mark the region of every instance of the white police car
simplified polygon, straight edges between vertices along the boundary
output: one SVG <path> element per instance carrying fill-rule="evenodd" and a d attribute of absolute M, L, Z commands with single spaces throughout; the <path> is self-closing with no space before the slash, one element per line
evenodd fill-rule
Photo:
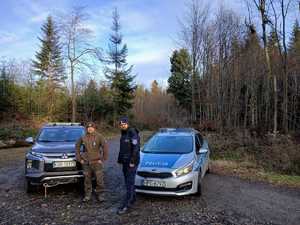
<path fill-rule="evenodd" d="M 141 151 L 141 160 L 138 168 L 135 182 L 136 192 L 151 194 L 178 196 L 193 194 L 201 195 L 201 184 L 204 176 L 209 169 L 209 158 L 210 152 L 208 142 L 204 139 L 202 137 L 198 131 L 191 128 L 163 128 L 150 139 L 144 146 Z"/>

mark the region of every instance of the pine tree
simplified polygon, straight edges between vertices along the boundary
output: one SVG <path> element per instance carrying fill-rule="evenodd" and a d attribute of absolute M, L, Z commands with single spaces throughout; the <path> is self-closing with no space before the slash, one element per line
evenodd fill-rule
<path fill-rule="evenodd" d="M 291 57 L 295 57 L 299 59 L 300 57 L 300 28 L 298 20 L 296 20 L 294 25 L 293 28 L 293 29 L 290 42 L 289 45 L 289 53 Z"/>
<path fill-rule="evenodd" d="M 109 66 L 106 67 L 105 72 L 106 77 L 111 83 L 111 87 L 114 93 L 113 99 L 115 111 L 115 117 L 127 113 L 129 109 L 131 109 L 133 105 L 134 92 L 136 88 L 134 84 L 134 80 L 135 76 L 131 75 L 132 71 L 132 66 L 128 67 L 126 58 L 128 53 L 127 45 L 122 43 L 122 35 L 120 32 L 121 27 L 120 22 L 120 17 L 117 9 L 115 9 L 112 16 L 113 22 L 111 29 L 113 29 L 109 39 L 110 43 L 108 53 L 108 58 L 107 62 Z"/>
<path fill-rule="evenodd" d="M 187 50 L 185 49 L 180 49 L 179 51 L 177 50 L 174 51 L 171 58 L 170 57 L 171 67 L 171 75 L 168 80 L 169 87 L 168 88 L 168 93 L 172 93 L 178 102 L 180 106 L 190 111 L 191 109 L 191 98 L 192 94 L 191 85 L 191 75 L 192 71 L 191 60 Z"/>
<path fill-rule="evenodd" d="M 47 93 L 44 93 L 48 96 L 46 104 L 48 105 L 47 109 L 49 118 L 52 119 L 53 117 L 53 113 L 55 110 L 55 93 L 62 85 L 66 78 L 64 71 L 63 62 L 61 54 L 61 47 L 59 43 L 59 35 L 51 16 L 48 16 L 46 23 L 41 28 L 43 35 L 43 37 L 39 39 L 41 43 L 41 49 L 36 54 L 36 58 L 33 62 L 33 70 L 36 74 L 40 76 L 40 80 L 45 81 L 46 85 Z"/>

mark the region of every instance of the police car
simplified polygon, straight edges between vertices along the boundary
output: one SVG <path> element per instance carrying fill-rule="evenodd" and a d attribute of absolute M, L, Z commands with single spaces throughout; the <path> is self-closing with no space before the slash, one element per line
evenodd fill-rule
<path fill-rule="evenodd" d="M 201 135 L 198 131 L 191 128 L 183 128 L 179 129 L 165 128 L 156 133 L 144 146 L 141 151 L 141 160 L 138 168 L 135 182 L 136 192 L 151 194 L 178 196 L 193 194 L 201 195 L 201 186 L 204 176 L 209 170 L 209 162 L 210 150 L 207 140 L 203 139 Z"/>
<path fill-rule="evenodd" d="M 85 128 L 79 123 L 49 123 L 42 128 L 35 139 L 30 137 L 25 140 L 33 145 L 27 153 L 25 159 L 25 188 L 28 193 L 34 191 L 37 185 L 44 185 L 44 187 L 48 187 L 55 186 L 59 184 L 82 182 L 83 175 L 81 165 L 76 161 L 75 154 L 75 143 L 85 132 Z"/>

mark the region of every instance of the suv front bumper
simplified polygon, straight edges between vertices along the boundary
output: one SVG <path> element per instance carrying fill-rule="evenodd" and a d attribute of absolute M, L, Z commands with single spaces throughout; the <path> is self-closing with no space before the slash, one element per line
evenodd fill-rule
<path fill-rule="evenodd" d="M 84 176 L 82 171 L 78 170 L 79 171 L 54 172 L 43 172 L 31 173 L 27 173 L 25 176 L 27 180 L 31 182 L 31 184 L 37 184 L 37 185 L 45 183 L 52 183 L 56 182 L 65 183 L 74 183 L 78 181 L 79 179 L 83 179 Z"/>
<path fill-rule="evenodd" d="M 27 154 L 25 162 L 25 177 L 31 184 L 35 185 L 39 185 L 45 183 L 51 184 L 60 183 L 74 183 L 78 181 L 84 177 L 81 165 L 77 161 L 76 167 L 68 168 L 60 168 L 56 169 L 52 167 L 53 162 L 62 161 L 71 161 L 69 160 L 75 161 L 75 158 L 62 159 L 58 158 L 42 158 L 34 156 L 30 154 Z"/>

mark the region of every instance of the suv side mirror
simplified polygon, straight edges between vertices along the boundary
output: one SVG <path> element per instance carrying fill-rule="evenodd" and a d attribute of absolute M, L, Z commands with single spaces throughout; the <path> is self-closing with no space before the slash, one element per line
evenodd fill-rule
<path fill-rule="evenodd" d="M 204 154 L 208 152 L 208 149 L 206 148 L 200 148 L 199 150 L 199 154 Z"/>
<path fill-rule="evenodd" d="M 34 142 L 34 141 L 33 137 L 29 137 L 24 140 L 29 144 L 33 144 Z"/>

